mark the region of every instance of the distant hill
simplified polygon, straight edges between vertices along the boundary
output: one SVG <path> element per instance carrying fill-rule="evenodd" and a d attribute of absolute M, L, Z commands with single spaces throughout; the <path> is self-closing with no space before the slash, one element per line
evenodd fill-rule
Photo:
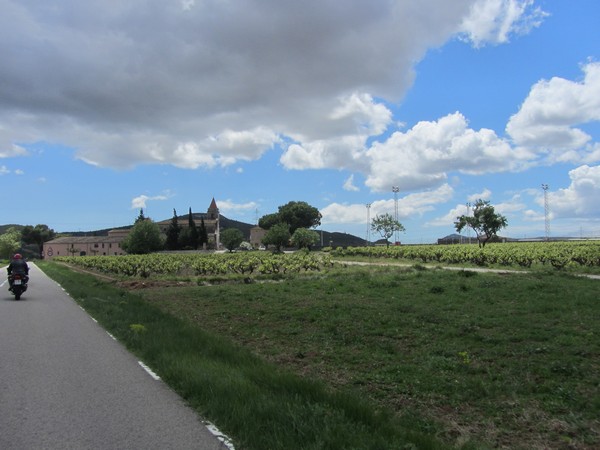
<path fill-rule="evenodd" d="M 15 228 L 20 231 L 21 230 L 25 227 L 22 225 L 10 224 L 6 224 L 8 225 L 0 225 L 0 234 L 4 234 L 6 232 L 11 228 Z"/>
<path fill-rule="evenodd" d="M 352 246 L 356 247 L 365 245 L 365 239 L 345 233 L 314 230 L 318 232 L 322 240 L 323 246 L 344 247 Z M 250 235 L 250 231 L 255 225 L 242 222 L 228 218 L 220 214 L 220 221 L 221 229 L 236 228 L 242 232 L 246 240 L 249 240 Z M 115 229 L 127 229 L 132 227 L 131 224 L 126 226 L 116 227 L 84 232 L 80 231 L 64 232 L 57 232 L 57 235 L 82 237 L 87 236 L 107 236 L 109 231 Z M 20 230 L 24 226 L 14 225 L 0 225 L 0 234 L 6 232 L 9 228 L 14 227 Z M 178 216 L 179 223 L 187 223 L 188 214 Z"/>

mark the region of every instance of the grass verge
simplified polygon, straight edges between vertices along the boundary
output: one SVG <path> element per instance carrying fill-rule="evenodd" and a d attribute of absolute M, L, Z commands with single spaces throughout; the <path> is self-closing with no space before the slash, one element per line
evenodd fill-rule
<path fill-rule="evenodd" d="M 199 326 L 199 322 L 184 314 L 180 316 L 136 295 L 89 275 L 73 272 L 67 268 L 53 263 L 39 262 L 39 267 L 64 287 L 76 301 L 129 349 L 153 369 L 202 416 L 217 424 L 221 430 L 230 436 L 238 449 L 368 449 L 413 448 L 434 449 L 449 448 L 428 433 L 421 431 L 408 421 L 402 421 L 387 407 L 359 396 L 351 389 L 335 388 L 323 381 L 296 374 L 287 368 L 265 360 L 249 348 L 235 344 L 232 339 L 216 330 Z"/>

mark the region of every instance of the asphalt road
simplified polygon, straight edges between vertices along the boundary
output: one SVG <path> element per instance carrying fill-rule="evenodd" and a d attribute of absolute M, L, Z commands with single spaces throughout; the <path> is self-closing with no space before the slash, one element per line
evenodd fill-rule
<path fill-rule="evenodd" d="M 31 263 L 29 290 L 16 302 L 5 281 L 5 268 L 0 275 L 0 365 L 0 449 L 194 449 L 211 450 L 232 448 L 205 425 L 197 415 L 171 390 L 161 381 L 156 379 L 140 365 L 137 359 L 112 338 L 55 283 Z"/>

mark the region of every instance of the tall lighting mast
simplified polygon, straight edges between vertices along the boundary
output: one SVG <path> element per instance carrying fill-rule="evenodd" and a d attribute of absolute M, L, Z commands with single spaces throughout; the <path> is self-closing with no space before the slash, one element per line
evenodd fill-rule
<path fill-rule="evenodd" d="M 470 217 L 470 209 L 472 205 L 470 202 L 468 202 L 466 203 L 467 213 L 467 217 Z M 471 231 L 470 227 L 467 227 L 467 229 L 468 243 L 471 244 Z"/>
<path fill-rule="evenodd" d="M 544 192 L 544 201 L 545 223 L 545 240 L 549 242 L 550 232 L 550 219 L 549 217 L 550 213 L 549 208 L 548 193 L 549 185 L 547 184 L 542 184 L 542 188 Z"/>
<path fill-rule="evenodd" d="M 366 204 L 367 212 L 367 220 L 366 239 L 366 246 L 369 246 L 370 240 L 370 210 L 371 204 L 369 203 Z"/>
<path fill-rule="evenodd" d="M 398 221 L 398 196 L 399 188 L 398 186 L 394 186 L 393 185 L 392 190 L 394 194 L 394 219 L 397 223 Z M 394 243 L 398 242 L 399 238 L 398 237 L 398 230 L 396 230 L 395 233 L 394 237 L 395 237 Z"/>

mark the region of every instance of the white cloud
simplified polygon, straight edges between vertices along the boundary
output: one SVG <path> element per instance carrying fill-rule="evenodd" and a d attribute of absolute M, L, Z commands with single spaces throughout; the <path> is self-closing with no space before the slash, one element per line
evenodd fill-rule
<path fill-rule="evenodd" d="M 257 202 L 236 203 L 230 199 L 225 200 L 218 200 L 217 204 L 221 212 L 236 212 L 243 211 L 256 210 L 258 206 Z"/>
<path fill-rule="evenodd" d="M 449 185 L 445 184 L 436 189 L 412 194 L 398 198 L 398 216 L 399 220 L 422 215 L 427 212 L 433 210 L 436 204 L 445 203 L 453 196 L 453 190 Z M 367 213 L 367 209 L 366 204 L 345 204 L 333 203 L 320 210 L 323 224 L 333 224 L 366 223 Z M 392 197 L 391 199 L 374 201 L 370 205 L 369 214 L 371 218 L 385 213 L 394 214 L 395 210 L 395 202 Z"/>
<path fill-rule="evenodd" d="M 600 63 L 589 63 L 583 67 L 584 78 L 580 83 L 555 76 L 548 81 L 542 80 L 534 85 L 518 112 L 509 119 L 506 129 L 517 145 L 531 148 L 543 155 L 548 152 L 547 159 L 551 162 L 593 163 L 600 160 L 600 148 L 598 143 L 591 143 L 591 136 L 577 126 L 588 123 L 600 121 Z"/>
<path fill-rule="evenodd" d="M 10 173 L 10 171 L 6 166 L 2 165 L 1 167 L 0 165 L 0 175 L 5 175 Z"/>
<path fill-rule="evenodd" d="M 99 0 L 80 1 L 65 0 L 49 9 L 45 3 L 3 0 L 0 13 L 0 51 L 4 62 L 0 67 L 0 124 L 0 155 L 16 155 L 14 145 L 43 141 L 75 149 L 79 159 L 97 166 L 120 168 L 149 163 L 166 164 L 187 168 L 227 166 L 239 160 L 254 160 L 282 142 L 295 142 L 281 159 L 286 168 L 342 167 L 365 171 L 365 140 L 381 133 L 390 123 L 391 114 L 379 99 L 395 102 L 402 98 L 414 79 L 413 66 L 432 48 L 438 47 L 461 31 L 468 34 L 476 45 L 503 40 L 529 17 L 535 17 L 531 2 L 508 1 L 495 8 L 475 0 L 422 0 L 416 1 L 358 0 L 350 2 L 251 0 L 232 6 L 231 2 L 182 0 L 176 3 L 141 0 L 108 4 Z M 485 21 L 498 24 L 496 32 L 483 32 L 473 4 L 486 11 Z M 444 173 L 429 174 L 439 183 L 444 180 Z"/>
<path fill-rule="evenodd" d="M 483 200 L 489 200 L 491 196 L 491 192 L 490 190 L 486 188 L 480 193 L 473 194 L 468 196 L 467 198 L 468 202 L 474 202 L 480 199 Z"/>
<path fill-rule="evenodd" d="M 528 33 L 531 29 L 540 25 L 543 19 L 548 15 L 538 7 L 534 7 L 534 0 L 479 0 L 472 4 L 469 15 L 464 18 L 461 27 L 464 39 L 471 41 L 475 47 L 480 47 L 488 43 L 498 44 L 508 42 L 511 34 L 519 35 Z"/>
<path fill-rule="evenodd" d="M 365 145 L 367 140 L 370 136 L 382 134 L 392 122 L 392 113 L 385 105 L 376 102 L 370 95 L 355 93 L 349 96 L 339 99 L 331 111 L 324 111 L 322 117 L 318 117 L 321 123 L 319 127 L 328 134 L 329 138 L 315 139 L 300 135 L 295 136 L 297 142 L 290 145 L 279 160 L 285 168 L 297 170 L 331 168 L 358 170 L 366 168 L 365 154 L 366 150 Z"/>
<path fill-rule="evenodd" d="M 351 191 L 356 192 L 360 190 L 359 188 L 354 185 L 354 176 L 352 173 L 346 180 L 343 185 L 343 189 L 347 191 Z"/>
<path fill-rule="evenodd" d="M 523 216 L 526 205 L 522 200 L 520 194 L 517 194 L 507 201 L 491 205 L 498 214 L 507 215 L 509 226 L 511 222 L 510 217 L 514 217 L 519 219 Z M 453 226 L 457 218 L 463 215 L 472 215 L 473 211 L 472 206 L 465 203 L 457 205 L 448 211 L 445 215 L 435 218 L 427 223 L 426 226 L 445 227 Z M 491 196 L 491 192 L 486 188 L 482 193 L 469 196 L 469 201 L 475 201 L 479 199 L 488 200 Z"/>
<path fill-rule="evenodd" d="M 584 165 L 569 171 L 569 176 L 571 180 L 569 187 L 552 192 L 548 192 L 549 207 L 553 218 L 598 218 L 600 215 L 600 166 L 592 166 Z"/>
<path fill-rule="evenodd" d="M 140 196 L 133 198 L 131 202 L 131 209 L 147 208 L 147 201 L 163 201 L 169 199 L 170 197 L 166 195 L 150 196 L 144 195 L 140 195 Z"/>
<path fill-rule="evenodd" d="M 376 191 L 384 191 L 393 185 L 399 186 L 401 190 L 407 190 L 433 187 L 445 181 L 450 171 L 456 171 L 469 174 L 479 174 L 511 170 L 515 170 L 525 163 L 530 155 L 522 150 L 512 148 L 509 143 L 497 136 L 492 130 L 484 129 L 477 131 L 470 129 L 464 116 L 458 112 L 444 117 L 435 122 L 425 121 L 417 123 L 414 127 L 406 132 L 395 131 L 385 142 L 375 142 L 367 152 L 370 164 L 366 185 Z"/>
<path fill-rule="evenodd" d="M 7 146 L 7 150 L 3 150 L 1 146 L 0 147 L 0 158 L 7 158 L 19 156 L 26 156 L 29 154 L 26 149 L 18 145 L 13 144 Z M 0 144 L 2 143 L 2 139 L 0 137 Z"/>

